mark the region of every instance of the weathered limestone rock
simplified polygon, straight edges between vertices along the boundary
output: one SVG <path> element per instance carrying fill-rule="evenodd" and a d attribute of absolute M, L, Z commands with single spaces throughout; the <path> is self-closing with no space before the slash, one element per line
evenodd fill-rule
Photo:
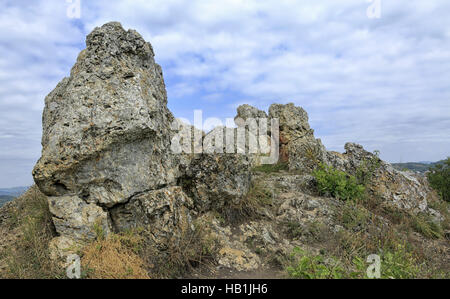
<path fill-rule="evenodd" d="M 217 262 L 219 266 L 240 271 L 248 271 L 258 269 L 261 265 L 261 259 L 250 249 L 246 245 L 244 238 L 235 238 L 235 233 L 233 233 L 230 226 L 223 227 L 216 218 L 213 213 L 209 212 L 201 216 L 197 219 L 197 224 L 201 226 L 203 230 L 203 237 L 214 245 L 211 250 L 214 254 L 214 258 Z"/>
<path fill-rule="evenodd" d="M 167 107 L 167 96 L 161 68 L 155 63 L 152 46 L 148 43 L 134 30 L 125 31 L 119 23 L 112 22 L 94 30 L 86 39 L 86 49 L 81 52 L 69 78 L 63 79 L 54 90 L 47 96 L 43 116 L 42 156 L 34 168 L 33 175 L 37 185 L 49 198 L 50 209 L 57 232 L 65 241 L 55 243 L 57 247 L 68 239 L 79 242 L 95 238 L 95 229 L 100 228 L 106 233 L 141 226 L 147 227 L 158 245 L 162 248 L 168 242 L 175 242 L 185 230 L 191 229 L 191 214 L 189 210 L 194 208 L 192 201 L 177 184 L 182 185 L 194 199 L 198 210 L 224 206 L 227 201 L 238 202 L 248 191 L 251 178 L 249 156 L 234 153 L 202 153 L 195 150 L 207 137 L 192 126 L 186 127 L 176 121 Z M 190 146 L 190 153 L 178 152 L 176 142 L 177 132 L 185 129 L 192 134 L 182 146 Z"/>
<path fill-rule="evenodd" d="M 326 150 L 319 139 L 315 139 L 314 134 L 314 130 L 310 128 L 306 111 L 300 107 L 295 106 L 291 103 L 286 105 L 276 104 L 271 105 L 269 109 L 269 118 L 278 118 L 280 126 L 280 162 L 288 162 L 290 170 L 298 170 L 306 172 L 310 172 L 320 162 L 325 162 L 326 156 Z"/>
<path fill-rule="evenodd" d="M 64 236 L 69 237 L 75 240 L 84 241 L 96 238 L 96 230 L 100 228 L 106 234 L 110 232 L 111 228 L 110 222 L 108 217 L 108 213 L 104 211 L 101 207 L 93 203 L 88 204 L 77 196 L 63 196 L 59 197 L 49 197 L 48 201 L 50 210 L 53 216 L 53 222 L 58 233 Z"/>
<path fill-rule="evenodd" d="M 45 194 L 51 196 L 73 195 L 81 197 L 84 201 L 110 207 L 127 200 L 136 193 L 170 183 L 175 181 L 176 172 L 170 152 L 169 127 L 173 117 L 166 106 L 167 98 L 161 68 L 154 62 L 152 46 L 145 42 L 139 34 L 133 30 L 125 31 L 119 23 L 110 23 L 95 29 L 87 38 L 87 48 L 81 52 L 69 78 L 65 78 L 47 97 L 43 118 L 42 156 L 35 168 L 33 173 L 36 183 Z"/>
<path fill-rule="evenodd" d="M 248 119 L 256 119 L 254 120 L 263 119 L 267 119 L 268 117 L 267 113 L 264 111 L 260 110 L 255 107 L 251 106 L 247 104 L 246 104 L 239 106 L 237 109 L 237 116 L 235 117 L 235 121 L 241 119 L 245 121 Z M 240 126 L 239 121 L 238 121 L 237 125 Z"/>
<path fill-rule="evenodd" d="M 344 146 L 346 151 L 343 155 L 332 152 L 328 152 L 328 159 L 331 165 L 341 170 L 354 174 L 361 165 L 372 159 L 377 159 L 379 162 L 379 168 L 375 171 L 373 179 L 369 187 L 371 192 L 380 196 L 384 200 L 384 204 L 393 206 L 400 209 L 417 213 L 420 212 L 430 212 L 426 202 L 434 195 L 424 178 L 396 170 L 389 164 L 377 158 L 374 154 L 367 151 L 360 145 L 352 143 L 348 143 Z"/>
<path fill-rule="evenodd" d="M 207 134 L 205 134 L 192 126 L 184 124 L 177 124 L 178 129 L 177 134 L 184 131 L 183 138 L 175 137 L 172 146 L 176 151 L 181 152 L 179 168 L 182 173 L 178 180 L 178 185 L 182 186 L 184 190 L 189 196 L 193 198 L 196 211 L 208 211 L 212 209 L 219 209 L 229 203 L 237 204 L 247 193 L 250 187 L 252 160 L 253 156 L 248 154 L 244 147 L 240 152 L 238 143 L 236 142 L 237 128 L 217 127 Z M 188 142 L 184 141 L 186 135 L 189 135 Z M 195 136 L 201 136 L 201 140 L 194 139 Z M 201 149 L 202 154 L 195 150 Z M 192 154 L 185 154 L 186 150 Z"/>
<path fill-rule="evenodd" d="M 217 241 L 214 257 L 221 266 L 242 271 L 254 270 L 262 267 L 264 256 L 287 255 L 294 246 L 301 245 L 301 239 L 290 241 L 284 239 L 282 226 L 294 223 L 307 235 L 311 223 L 319 222 L 329 227 L 337 227 L 333 219 L 341 202 L 336 199 L 315 197 L 307 192 L 313 189 L 314 178 L 309 174 L 321 161 L 353 174 L 363 162 L 375 156 L 356 144 L 347 144 L 345 154 L 328 152 L 309 126 L 307 112 L 293 104 L 270 106 L 269 114 L 248 105 L 239 106 L 236 119 L 237 128 L 217 128 L 206 134 L 191 126 L 184 125 L 176 121 L 167 107 L 167 97 L 161 69 L 155 62 L 152 47 L 134 30 L 125 31 L 119 23 L 112 22 L 95 29 L 87 38 L 86 49 L 81 52 L 69 78 L 63 79 L 47 97 L 43 117 L 42 156 L 32 173 L 39 188 L 48 198 L 49 207 L 58 236 L 51 243 L 52 256 L 60 258 L 80 244 L 95 238 L 99 232 L 108 234 L 133 228 L 143 228 L 160 251 L 182 244 L 183 238 L 194 232 L 194 220 L 204 221 L 202 229 L 208 236 Z M 240 225 L 223 227 L 218 218 L 235 208 L 239 208 L 251 187 L 252 169 L 266 153 L 261 152 L 261 144 L 271 144 L 269 127 L 263 130 L 266 135 L 262 137 L 249 132 L 253 118 L 259 126 L 262 119 L 275 119 L 280 120 L 280 161 L 289 163 L 289 170 L 300 170 L 303 175 L 284 172 L 277 178 L 275 174 L 264 179 L 265 186 L 274 193 L 270 203 L 264 203 L 256 218 Z M 381 196 L 385 203 L 416 212 L 425 211 L 440 219 L 440 215 L 427 207 L 427 199 L 432 193 L 420 178 L 394 170 L 389 164 L 380 161 L 381 166 L 376 172 L 370 191 Z M 238 133 L 242 128 L 246 128 L 244 143 L 239 144 Z M 189 132 L 188 138 L 181 140 L 177 134 L 181 131 Z M 229 135 L 233 140 L 231 146 L 226 142 Z"/>
<path fill-rule="evenodd" d="M 192 161 L 190 166 L 186 171 L 186 175 L 180 181 L 187 193 L 193 197 L 197 211 L 203 211 L 216 210 L 230 204 L 238 205 L 239 203 L 248 192 L 251 184 L 251 159 L 249 155 L 239 154 L 230 154 L 225 153 L 221 154 L 205 154 L 195 157 Z"/>
<path fill-rule="evenodd" d="M 59 236 L 52 239 L 49 244 L 50 258 L 55 261 L 59 261 L 62 268 L 67 268 L 67 257 L 72 254 L 72 253 L 82 249 L 79 242 L 78 244 L 74 239 L 67 237 L 63 236 Z"/>
<path fill-rule="evenodd" d="M 49 203 L 57 233 L 62 236 L 79 242 L 95 238 L 94 228 L 99 225 L 106 234 L 112 231 L 110 208 L 130 202 L 137 195 L 175 184 L 180 174 L 179 165 L 182 159 L 181 155 L 174 155 L 170 149 L 171 141 L 171 125 L 174 119 L 167 107 L 167 97 L 161 67 L 155 63 L 152 46 L 148 43 L 134 30 L 125 31 L 119 23 L 113 22 L 93 30 L 86 40 L 86 49 L 81 52 L 69 78 L 64 78 L 46 98 L 43 120 L 42 156 L 34 168 L 33 176 L 40 190 L 49 197 Z M 171 212 L 178 213 L 178 205 L 174 205 Z"/>
<path fill-rule="evenodd" d="M 135 196 L 127 203 L 123 205 L 119 205 L 111 210 L 111 215 L 112 221 L 116 230 L 121 231 L 134 228 L 142 228 L 151 233 L 154 242 L 159 248 L 164 249 L 169 242 L 175 244 L 188 232 L 193 230 L 192 219 L 190 211 L 193 206 L 192 200 L 182 191 L 181 187 L 174 186 L 147 192 Z"/>

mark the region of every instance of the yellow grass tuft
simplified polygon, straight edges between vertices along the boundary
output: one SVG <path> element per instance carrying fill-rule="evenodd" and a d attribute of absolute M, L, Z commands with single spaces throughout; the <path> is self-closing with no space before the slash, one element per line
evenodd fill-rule
<path fill-rule="evenodd" d="M 138 248 L 141 240 L 138 234 L 128 233 L 118 234 L 110 235 L 104 238 L 99 238 L 85 247 L 83 251 L 81 260 L 84 276 L 91 279 L 148 279 L 150 278 L 145 268 L 145 263 L 137 253 Z"/>

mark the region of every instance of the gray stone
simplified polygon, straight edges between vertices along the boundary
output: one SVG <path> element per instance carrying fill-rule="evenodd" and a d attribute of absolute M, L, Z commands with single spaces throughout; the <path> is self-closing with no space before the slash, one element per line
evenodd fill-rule
<path fill-rule="evenodd" d="M 423 212 L 432 213 L 429 209 L 427 202 L 435 196 L 431 190 L 425 178 L 412 174 L 395 170 L 390 164 L 383 161 L 371 153 L 367 151 L 360 145 L 353 143 L 346 143 L 345 148 L 346 152 L 342 154 L 331 152 L 328 153 L 328 160 L 330 164 L 336 168 L 356 176 L 357 169 L 362 167 L 370 161 L 378 161 L 379 167 L 375 170 L 372 178 L 369 183 L 368 189 L 373 194 L 380 197 L 385 205 L 415 213 Z"/>
<path fill-rule="evenodd" d="M 75 196 L 63 196 L 59 197 L 49 197 L 48 201 L 50 210 L 53 216 L 53 222 L 58 233 L 66 237 L 82 242 L 93 239 L 101 232 L 107 235 L 111 230 L 111 225 L 108 217 L 108 213 L 94 203 L 88 204 L 81 199 Z"/>
<path fill-rule="evenodd" d="M 161 68 L 155 63 L 152 46 L 148 43 L 134 30 L 125 31 L 119 23 L 113 22 L 94 29 L 86 40 L 86 49 L 81 52 L 69 78 L 64 78 L 52 92 L 46 97 L 43 118 L 42 156 L 33 170 L 34 179 L 40 190 L 49 197 L 50 208 L 58 234 L 76 240 L 96 238 L 91 229 L 99 221 L 106 234 L 111 231 L 109 210 L 117 205 L 129 202 L 134 196 L 170 185 L 174 185 L 181 173 L 180 165 L 190 163 L 183 156 L 173 154 L 170 149 L 172 132 L 171 127 L 174 118 L 167 107 L 167 96 Z"/>
<path fill-rule="evenodd" d="M 186 233 L 193 231 L 192 217 L 190 211 L 193 206 L 192 200 L 182 191 L 181 187 L 175 186 L 147 192 L 135 196 L 126 204 L 117 206 L 111 210 L 111 216 L 115 231 L 121 231 L 136 228 L 142 228 L 151 233 L 154 242 L 159 248 L 164 249 L 167 244 L 179 242 Z"/>
<path fill-rule="evenodd" d="M 48 196 L 78 195 L 86 201 L 110 207 L 125 201 L 138 192 L 174 182 L 177 170 L 171 153 L 167 150 L 170 146 L 170 127 L 173 117 L 167 107 L 167 97 L 161 69 L 154 61 L 152 47 L 134 30 L 125 31 L 119 23 L 109 23 L 95 30 L 87 37 L 87 48 L 81 52 L 69 78 L 65 78 L 47 97 L 43 117 L 42 156 L 33 171 L 34 179 L 41 190 Z"/>
<path fill-rule="evenodd" d="M 288 164 L 290 170 L 295 170 L 307 173 L 311 172 L 319 163 L 326 163 L 326 150 L 319 139 L 315 139 L 314 132 L 310 127 L 309 122 L 308 115 L 304 109 L 290 103 L 285 105 L 277 104 L 271 105 L 269 109 L 269 118 L 278 118 L 280 126 L 280 161 Z"/>
<path fill-rule="evenodd" d="M 248 192 L 251 184 L 251 159 L 249 155 L 235 154 L 225 154 L 204 154 L 193 159 L 190 166 L 186 171 L 186 175 L 181 179 L 181 183 L 188 194 L 190 194 L 194 200 L 196 209 L 200 211 L 204 211 L 221 209 L 227 205 L 238 205 Z"/>

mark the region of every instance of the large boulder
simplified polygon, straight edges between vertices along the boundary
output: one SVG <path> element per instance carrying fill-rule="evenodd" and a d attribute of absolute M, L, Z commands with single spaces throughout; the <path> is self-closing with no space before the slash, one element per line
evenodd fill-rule
<path fill-rule="evenodd" d="M 108 234 L 111 230 L 111 223 L 107 212 L 106 212 L 99 206 L 94 203 L 87 203 L 82 199 L 76 196 L 62 196 L 58 197 L 49 197 L 48 199 L 50 212 L 53 214 L 53 222 L 58 233 L 68 238 L 79 241 L 83 241 L 93 239 L 97 237 L 98 229 L 101 229 L 101 232 Z"/>
<path fill-rule="evenodd" d="M 203 153 L 198 151 L 206 137 L 204 133 L 175 119 L 167 107 L 167 96 L 161 67 L 155 63 L 152 46 L 133 30 L 125 31 L 119 23 L 113 22 L 94 29 L 86 38 L 86 49 L 81 52 L 68 78 L 64 78 L 46 98 L 43 119 L 42 155 L 33 171 L 34 180 L 41 191 L 48 196 L 50 209 L 59 238 L 52 243 L 57 247 L 63 244 L 80 243 L 94 239 L 99 230 L 105 233 L 124 230 L 133 227 L 143 227 L 150 231 L 158 247 L 163 248 L 165 244 L 176 241 L 185 232 L 192 229 L 191 212 L 225 205 L 226 200 L 236 202 L 247 193 L 250 183 L 250 164 L 246 155 L 219 153 Z M 180 130 L 188 135 L 180 144 Z"/>
<path fill-rule="evenodd" d="M 49 197 L 50 209 L 54 216 L 54 221 L 57 231 L 61 235 L 76 239 L 93 239 L 92 227 L 99 223 L 107 233 L 112 230 L 109 210 L 119 204 L 126 204 L 138 194 L 175 184 L 179 174 L 179 161 L 181 157 L 170 152 L 171 136 L 171 125 L 174 119 L 167 107 L 167 97 L 161 67 L 155 63 L 152 46 L 148 43 L 134 30 L 125 31 L 119 23 L 113 22 L 94 29 L 86 39 L 86 49 L 81 52 L 72 70 L 69 78 L 64 78 L 46 98 L 43 119 L 42 155 L 33 171 L 34 180 L 42 192 Z"/>
<path fill-rule="evenodd" d="M 244 198 L 250 188 L 252 175 L 251 171 L 254 155 L 251 155 L 247 152 L 237 153 L 238 147 L 237 143 L 231 142 L 232 148 L 227 154 L 227 147 L 226 142 L 227 132 L 236 136 L 236 129 L 230 128 L 219 127 L 206 134 L 203 139 L 204 151 L 203 155 L 194 155 L 189 165 L 186 169 L 184 176 L 180 179 L 180 183 L 186 191 L 194 200 L 196 209 L 200 211 L 218 210 L 231 205 L 238 205 Z M 222 141 L 217 145 L 218 140 Z"/>
<path fill-rule="evenodd" d="M 344 146 L 346 151 L 342 154 L 332 152 L 328 152 L 328 160 L 330 164 L 336 168 L 351 174 L 356 175 L 359 168 L 366 172 L 368 163 L 376 162 L 377 166 L 374 170 L 368 186 L 370 192 L 382 199 L 384 205 L 390 206 L 415 213 L 424 212 L 435 213 L 428 206 L 427 202 L 435 196 L 425 178 L 394 169 L 391 164 L 385 162 L 380 159 L 373 153 L 366 151 L 361 145 L 353 143 L 348 143 Z"/>
<path fill-rule="evenodd" d="M 290 170 L 296 170 L 308 173 L 312 171 L 320 162 L 326 162 L 326 150 L 319 139 L 315 139 L 314 134 L 314 130 L 310 128 L 308 114 L 303 108 L 295 106 L 292 102 L 286 105 L 278 104 L 274 104 L 269 107 L 269 118 L 276 118 L 279 120 L 280 130 L 279 136 L 280 142 L 280 161 L 288 163 Z"/>
<path fill-rule="evenodd" d="M 167 97 L 161 69 L 155 62 L 151 45 L 143 40 L 139 34 L 133 30 L 125 31 L 119 23 L 109 23 L 97 29 L 87 36 L 87 48 L 81 52 L 69 78 L 64 78 L 46 98 L 43 120 L 42 156 L 34 168 L 33 175 L 38 186 L 48 196 L 62 196 L 71 195 L 81 197 L 84 201 L 110 207 L 126 201 L 134 194 L 174 182 L 176 178 L 176 170 L 172 154 L 167 149 L 170 145 L 169 132 L 173 117 L 167 107 Z"/>
<path fill-rule="evenodd" d="M 176 244 L 190 232 L 194 230 L 190 210 L 193 206 L 193 201 L 183 191 L 181 187 L 173 186 L 143 193 L 135 196 L 128 203 L 114 207 L 111 211 L 111 217 L 113 224 L 115 230 L 120 231 L 136 228 L 144 228 L 152 237 L 153 241 L 158 248 L 164 250 L 169 243 Z"/>

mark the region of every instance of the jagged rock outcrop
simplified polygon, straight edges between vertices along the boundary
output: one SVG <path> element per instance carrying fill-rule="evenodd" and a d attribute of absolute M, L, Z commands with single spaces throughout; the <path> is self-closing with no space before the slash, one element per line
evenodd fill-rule
<path fill-rule="evenodd" d="M 53 222 L 58 233 L 68 238 L 76 240 L 82 240 L 93 239 L 97 236 L 94 227 L 95 226 L 102 229 L 107 235 L 112 229 L 108 213 L 99 206 L 94 203 L 87 203 L 82 199 L 77 196 L 61 196 L 59 197 L 49 197 L 49 207 L 53 217 Z"/>
<path fill-rule="evenodd" d="M 161 68 L 155 61 L 152 47 L 134 30 L 125 31 L 119 23 L 113 22 L 95 29 L 87 38 L 85 50 L 81 52 L 68 78 L 64 78 L 46 98 L 43 120 L 42 156 L 32 172 L 38 188 L 48 197 L 49 207 L 58 236 L 50 244 L 54 256 L 63 256 L 63 250 L 69 251 L 86 241 L 96 238 L 99 232 L 106 234 L 135 228 L 144 228 L 151 241 L 160 251 L 164 251 L 194 232 L 194 222 L 202 224 L 202 232 L 217 241 L 214 256 L 220 266 L 246 271 L 260 268 L 268 257 L 285 256 L 315 229 L 311 223 L 319 221 L 334 233 L 340 230 L 335 219 L 342 202 L 337 199 L 327 198 L 308 193 L 315 183 L 311 173 L 319 163 L 325 163 L 352 174 L 366 161 L 377 157 L 355 144 L 347 144 L 345 154 L 328 152 L 310 127 L 306 111 L 292 104 L 271 106 L 268 113 L 248 105 L 239 106 L 235 120 L 237 128 L 216 128 L 207 134 L 175 119 L 167 107 L 167 95 Z M 426 183 L 420 179 L 395 170 L 388 164 L 380 161 L 380 167 L 376 170 L 370 191 L 381 196 L 384 202 L 409 211 L 434 213 L 427 206 L 427 200 L 431 193 Z M 236 225 L 226 225 L 218 219 L 241 209 L 254 182 L 252 168 L 269 154 L 266 150 L 279 143 L 280 162 L 288 162 L 290 172 L 284 172 L 279 176 L 263 176 L 260 183 L 274 193 L 270 199 L 265 198 L 266 203 L 253 202 L 253 206 L 263 205 L 254 218 Z M 278 119 L 280 127 L 275 143 L 271 123 L 271 119 Z M 301 236 L 292 240 L 286 227 L 297 226 Z M 242 145 L 238 140 L 243 128 L 245 132 Z M 267 129 L 258 130 L 267 120 Z"/>
<path fill-rule="evenodd" d="M 175 183 L 178 171 L 177 157 L 167 150 L 170 146 L 170 125 L 174 119 L 167 107 L 167 97 L 161 67 L 155 63 L 152 47 L 134 30 L 125 31 L 119 23 L 112 22 L 95 29 L 86 39 L 86 49 L 81 52 L 69 78 L 64 78 L 46 98 L 43 120 L 42 156 L 35 167 L 33 173 L 34 178 L 41 191 L 50 197 L 50 207 L 58 233 L 78 240 L 91 239 L 94 235 L 90 232 L 92 225 L 100 223 L 106 233 L 112 230 L 108 209 L 131 200 L 135 195 Z"/>
<path fill-rule="evenodd" d="M 167 107 L 167 96 L 161 67 L 155 63 L 152 46 L 133 30 L 125 31 L 119 23 L 111 22 L 93 30 L 86 38 L 86 49 L 81 52 L 68 78 L 64 78 L 46 98 L 43 119 L 42 155 L 33 171 L 34 179 L 40 190 L 49 197 L 50 210 L 54 216 L 53 220 L 60 239 L 55 240 L 54 245 L 81 242 L 95 238 L 94 226 L 100 227 L 105 233 L 138 226 L 151 227 L 155 243 L 162 246 L 175 239 L 184 231 L 192 228 L 190 210 L 200 210 L 205 206 L 220 205 L 226 200 L 235 200 L 247 192 L 249 183 L 249 165 L 244 156 L 207 154 L 195 152 L 179 153 L 174 150 L 173 142 L 180 127 Z M 187 179 L 195 183 L 186 189 L 199 206 L 193 206 L 193 200 L 180 188 Z M 204 135 L 201 131 L 200 139 L 188 140 L 189 146 L 201 143 Z M 189 131 L 199 133 L 195 128 L 189 127 Z"/>
<path fill-rule="evenodd" d="M 196 210 L 201 211 L 219 210 L 228 205 L 238 205 L 248 192 L 251 184 L 251 179 L 252 175 L 251 171 L 254 155 L 249 155 L 244 146 L 242 153 L 238 153 L 238 144 L 236 140 L 237 133 L 235 128 L 217 127 L 203 137 L 203 154 L 199 155 L 194 155 L 179 182 L 190 196 L 194 199 Z M 232 140 L 227 147 L 227 139 Z"/>
<path fill-rule="evenodd" d="M 371 192 L 381 197 L 386 205 L 392 205 L 399 209 L 411 211 L 416 213 L 426 211 L 435 215 L 435 210 L 430 210 L 427 206 L 427 199 L 434 196 L 424 178 L 395 170 L 390 164 L 381 160 L 372 153 L 364 150 L 362 146 L 352 143 L 346 143 L 345 148 L 346 152 L 342 154 L 326 150 L 320 139 L 314 138 L 314 130 L 310 128 L 307 112 L 291 103 L 286 105 L 276 104 L 270 105 L 268 118 L 278 118 L 280 126 L 280 161 L 288 163 L 290 170 L 298 170 L 306 174 L 310 173 L 320 163 L 331 165 L 336 168 L 354 175 L 363 164 L 375 159 L 379 164 L 370 183 L 369 187 Z M 244 119 L 264 116 L 264 112 L 248 105 L 238 107 L 238 115 Z"/>
<path fill-rule="evenodd" d="M 125 31 L 119 23 L 108 23 L 89 34 L 86 41 L 87 48 L 81 52 L 69 78 L 63 79 L 47 97 L 43 117 L 42 156 L 33 171 L 34 179 L 41 190 L 46 194 L 52 196 L 78 196 L 85 202 L 98 204 L 107 207 L 124 202 L 137 193 L 175 182 L 177 171 L 173 156 L 166 149 L 170 147 L 170 125 L 174 118 L 167 108 L 167 97 L 161 69 L 154 61 L 152 47 L 134 30 Z"/>
<path fill-rule="evenodd" d="M 136 228 L 141 228 L 145 229 L 151 234 L 153 241 L 160 249 L 165 250 L 168 243 L 177 244 L 182 236 L 186 235 L 189 231 L 193 231 L 192 217 L 190 211 L 193 207 L 193 200 L 187 196 L 179 186 L 173 186 L 140 194 L 134 197 L 128 203 L 114 207 L 111 211 L 111 218 L 115 228 L 120 231 Z"/>
<path fill-rule="evenodd" d="M 310 173 L 319 162 L 326 162 L 326 150 L 319 139 L 315 139 L 314 134 L 314 130 L 310 128 L 307 112 L 302 108 L 290 103 L 285 105 L 277 104 L 271 105 L 269 109 L 269 118 L 278 118 L 280 126 L 280 162 L 288 162 L 290 170 L 297 170 Z"/>
<path fill-rule="evenodd" d="M 238 206 L 249 190 L 251 183 L 251 160 L 248 155 L 238 154 L 205 154 L 194 159 L 186 172 L 186 176 L 182 178 L 181 183 L 194 200 L 196 208 L 200 211 L 219 210 L 226 206 L 234 205 Z"/>
<path fill-rule="evenodd" d="M 251 106 L 247 104 L 246 104 L 239 106 L 237 109 L 237 114 L 235 118 L 235 121 L 238 126 L 241 126 L 240 120 L 246 121 L 246 120 L 250 119 L 254 119 L 257 121 L 260 119 L 267 119 L 268 117 L 267 113 L 264 111 L 260 110 L 255 107 Z"/>
<path fill-rule="evenodd" d="M 341 154 L 333 152 L 328 152 L 328 160 L 331 165 L 341 170 L 351 174 L 356 174 L 357 170 L 362 164 L 375 159 L 379 163 L 379 167 L 375 171 L 369 187 L 372 193 L 381 197 L 386 205 L 390 205 L 403 210 L 407 210 L 415 213 L 422 212 L 427 212 L 436 213 L 428 208 L 427 201 L 431 199 L 434 195 L 424 177 L 417 176 L 396 170 L 390 164 L 383 161 L 371 153 L 367 151 L 360 145 L 353 143 L 347 143 L 345 146 L 346 153 Z"/>

